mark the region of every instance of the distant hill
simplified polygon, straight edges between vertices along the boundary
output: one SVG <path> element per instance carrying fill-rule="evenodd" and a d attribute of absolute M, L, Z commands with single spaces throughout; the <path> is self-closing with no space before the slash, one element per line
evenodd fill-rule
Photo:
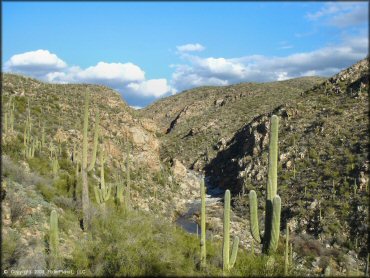
<path fill-rule="evenodd" d="M 215 156 L 219 147 L 233 136 L 235 132 L 257 116 L 271 111 L 280 105 L 295 101 L 306 90 L 327 80 L 321 77 L 303 77 L 284 81 L 264 83 L 243 83 L 235 85 L 218 87 L 202 87 L 183 92 L 158 101 L 139 111 L 141 116 L 153 119 L 162 130 L 164 134 L 161 138 L 162 142 L 161 155 L 163 160 L 175 157 L 181 160 L 186 166 L 196 169 L 202 169 L 204 165 L 204 159 L 207 155 L 209 160 Z"/>

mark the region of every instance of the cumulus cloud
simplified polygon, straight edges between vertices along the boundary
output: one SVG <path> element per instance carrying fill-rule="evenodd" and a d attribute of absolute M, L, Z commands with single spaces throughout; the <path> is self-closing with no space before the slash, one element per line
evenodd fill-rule
<path fill-rule="evenodd" d="M 145 97 L 153 96 L 156 97 L 160 97 L 166 94 L 171 93 L 175 90 L 171 88 L 166 79 L 149 79 L 151 80 L 146 80 L 138 83 L 138 82 L 134 83 L 130 83 L 127 85 L 127 89 L 132 92 L 137 93 Z"/>
<path fill-rule="evenodd" d="M 46 50 L 37 50 L 14 55 L 5 63 L 4 71 L 25 74 L 48 82 L 59 83 L 83 83 L 102 84 L 118 90 L 123 94 L 128 93 L 133 93 L 140 98 L 151 97 L 157 98 L 163 95 L 176 92 L 168 83 L 166 79 L 152 79 L 146 80 L 144 70 L 132 63 L 114 63 L 100 62 L 93 66 L 82 69 L 77 66 L 69 66 L 55 54 L 51 53 Z"/>
<path fill-rule="evenodd" d="M 23 73 L 27 74 L 31 73 L 38 76 L 54 71 L 60 71 L 66 68 L 68 65 L 54 54 L 46 50 L 39 49 L 41 50 L 31 51 L 14 55 L 5 63 L 5 70 L 8 71 L 18 73 Z"/>
<path fill-rule="evenodd" d="M 194 44 L 187 44 L 179 46 L 177 46 L 177 50 L 180 52 L 199 52 L 204 50 L 205 48 L 205 47 L 198 43 Z"/>
<path fill-rule="evenodd" d="M 330 76 L 349 66 L 368 55 L 368 38 L 364 36 L 358 37 L 347 37 L 341 45 L 333 46 L 327 46 L 313 51 L 297 53 L 285 56 L 273 56 L 253 55 L 229 59 L 211 57 L 207 58 L 191 55 L 187 55 L 183 56 L 187 64 L 173 65 L 175 70 L 172 76 L 172 84 L 176 89 L 181 90 L 188 89 L 192 87 L 206 85 L 226 85 L 241 82 L 263 82 L 279 80 L 285 80 L 290 78 L 315 75 L 326 76 Z"/>
<path fill-rule="evenodd" d="M 138 66 L 134 64 L 130 63 L 113 63 L 99 62 L 96 66 L 92 66 L 85 69 L 77 73 L 76 78 L 80 80 L 87 81 L 91 80 L 92 81 L 99 81 L 103 83 L 108 81 L 109 82 L 117 83 L 118 84 L 133 81 L 141 81 L 145 79 L 145 72 Z"/>

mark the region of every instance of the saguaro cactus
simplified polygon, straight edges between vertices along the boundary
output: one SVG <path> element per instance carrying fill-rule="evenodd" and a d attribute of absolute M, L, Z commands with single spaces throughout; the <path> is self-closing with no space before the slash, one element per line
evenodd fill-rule
<path fill-rule="evenodd" d="M 252 237 L 259 243 L 263 242 L 263 252 L 267 254 L 275 251 L 277 247 L 279 238 L 280 230 L 281 198 L 277 194 L 277 169 L 278 147 L 278 117 L 274 114 L 271 119 L 270 139 L 269 148 L 269 155 L 268 178 L 266 192 L 265 230 L 263 238 L 262 240 L 261 237 L 258 222 L 258 216 L 257 195 L 255 191 L 251 190 L 249 194 L 250 206 L 250 222 Z"/>
<path fill-rule="evenodd" d="M 82 199 L 83 221 L 83 226 L 85 230 L 89 229 L 90 223 L 90 211 L 89 213 L 90 208 L 89 191 L 88 187 L 87 166 L 87 139 L 88 123 L 89 101 L 89 93 L 85 91 L 85 102 L 84 113 L 83 136 L 83 140 L 82 163 L 81 171 L 82 181 Z"/>
<path fill-rule="evenodd" d="M 204 179 L 202 179 L 201 184 L 201 238 L 200 242 L 201 250 L 201 265 L 203 268 L 206 264 L 206 215 L 205 196 L 205 190 Z M 198 237 L 198 232 L 197 235 Z"/>
<path fill-rule="evenodd" d="M 54 209 L 51 213 L 50 218 L 50 233 L 49 237 L 50 237 L 49 243 L 50 249 L 51 254 L 54 258 L 58 256 L 59 240 L 58 221 L 58 216 L 56 211 Z"/>
<path fill-rule="evenodd" d="M 234 239 L 231 257 L 230 256 L 230 202 L 230 191 L 226 189 L 225 193 L 224 202 L 224 221 L 223 226 L 224 224 L 223 246 L 223 270 L 226 271 L 230 270 L 234 265 L 236 260 L 239 242 L 239 238 L 237 235 Z"/>
<path fill-rule="evenodd" d="M 124 202 L 124 188 L 123 183 L 121 179 L 121 177 L 119 177 L 117 182 L 116 185 L 116 197 L 115 195 L 117 205 L 122 205 Z"/>
<path fill-rule="evenodd" d="M 284 262 L 284 275 L 286 276 L 288 274 L 289 262 L 289 231 L 288 222 L 286 225 L 286 234 L 285 245 Z"/>
<path fill-rule="evenodd" d="M 111 193 L 111 184 L 106 185 L 105 183 L 104 170 L 104 165 L 106 161 L 104 157 L 104 152 L 105 151 L 101 150 L 100 155 L 100 163 L 101 167 L 100 180 L 100 187 L 94 187 L 95 195 L 98 204 L 104 205 L 106 201 L 108 201 L 110 197 Z"/>
<path fill-rule="evenodd" d="M 125 202 L 125 206 L 127 210 L 129 210 L 131 205 L 130 202 L 130 188 L 131 184 L 130 173 L 130 157 L 131 147 L 129 143 L 127 141 L 127 147 L 126 154 L 127 152 L 126 161 L 126 183 Z"/>
<path fill-rule="evenodd" d="M 93 149 L 92 160 L 88 168 L 88 171 L 90 171 L 94 168 L 96 161 L 96 157 L 98 144 L 99 132 L 99 123 L 100 119 L 99 114 L 98 112 L 96 115 L 95 121 L 94 136 Z"/>

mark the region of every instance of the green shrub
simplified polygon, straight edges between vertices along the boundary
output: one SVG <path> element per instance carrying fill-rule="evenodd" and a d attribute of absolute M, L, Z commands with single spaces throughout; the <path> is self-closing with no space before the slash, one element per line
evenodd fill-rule
<path fill-rule="evenodd" d="M 20 247 L 21 245 L 19 233 L 13 230 L 7 230 L 7 234 L 3 233 L 2 235 L 3 239 L 1 242 L 1 254 L 2 252 L 1 261 L 2 269 L 8 269 L 14 265 L 16 264 L 20 257 L 21 249 Z"/>
<path fill-rule="evenodd" d="M 46 201 L 50 202 L 54 199 L 53 198 L 57 196 L 57 192 L 56 188 L 53 187 L 49 185 L 42 183 L 38 183 L 36 187 L 41 193 L 45 199 Z"/>

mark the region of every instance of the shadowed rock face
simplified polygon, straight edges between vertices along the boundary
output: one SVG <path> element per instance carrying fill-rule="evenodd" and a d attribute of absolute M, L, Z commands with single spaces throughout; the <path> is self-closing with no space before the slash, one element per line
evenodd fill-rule
<path fill-rule="evenodd" d="M 210 183 L 226 189 L 231 189 L 233 193 L 237 193 L 241 191 L 246 178 L 261 181 L 263 175 L 266 171 L 265 166 L 267 165 L 266 161 L 261 162 L 261 156 L 262 152 L 267 152 L 268 144 L 269 123 L 271 115 L 286 115 L 285 111 L 281 105 L 269 114 L 259 116 L 254 119 L 235 134 L 231 140 L 226 143 L 226 147 L 222 150 L 218 152 L 216 157 L 211 160 L 204 168 L 206 176 L 210 177 Z"/>

